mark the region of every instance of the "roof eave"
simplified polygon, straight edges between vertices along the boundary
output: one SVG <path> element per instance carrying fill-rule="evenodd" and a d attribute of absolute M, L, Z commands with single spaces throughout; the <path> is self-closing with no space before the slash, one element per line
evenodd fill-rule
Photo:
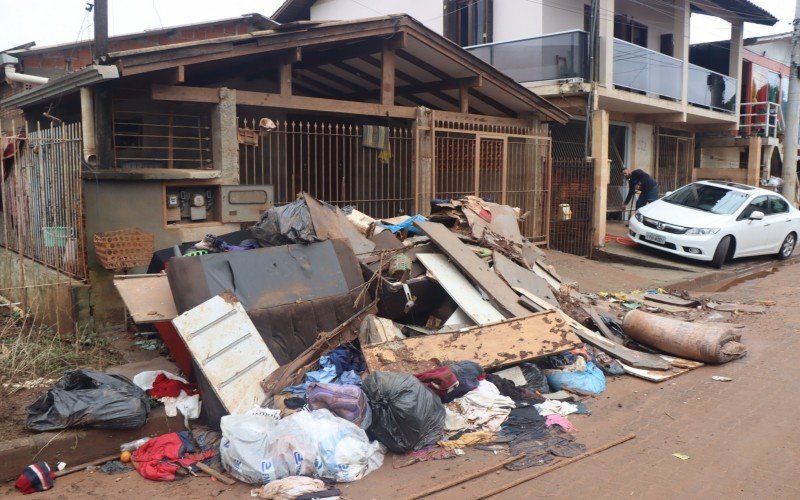
<path fill-rule="evenodd" d="M 119 78 L 119 73 L 117 67 L 112 65 L 90 65 L 80 70 L 60 78 L 52 80 L 44 85 L 10 96 L 0 102 L 3 108 L 23 108 L 42 103 L 74 92 L 81 87 L 92 85 L 105 81 Z"/>

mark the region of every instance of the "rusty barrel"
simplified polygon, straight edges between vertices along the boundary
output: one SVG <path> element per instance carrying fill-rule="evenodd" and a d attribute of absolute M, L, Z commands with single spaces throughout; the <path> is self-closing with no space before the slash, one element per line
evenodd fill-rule
<path fill-rule="evenodd" d="M 741 333 L 729 325 L 721 324 L 688 322 L 635 310 L 626 313 L 622 325 L 624 333 L 634 340 L 642 344 L 654 347 L 668 354 L 693 360 L 709 363 L 723 363 L 746 355 L 746 346 L 740 343 Z"/>

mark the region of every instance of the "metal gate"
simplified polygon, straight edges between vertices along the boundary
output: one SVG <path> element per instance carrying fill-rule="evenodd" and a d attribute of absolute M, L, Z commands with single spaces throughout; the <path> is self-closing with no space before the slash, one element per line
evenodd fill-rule
<path fill-rule="evenodd" d="M 590 255 L 592 247 L 593 187 L 594 177 L 594 161 L 588 161 L 584 158 L 559 158 L 553 160 L 552 177 L 552 188 L 550 212 L 550 232 L 549 247 L 563 252 L 585 257 Z"/>
<path fill-rule="evenodd" d="M 657 131 L 656 148 L 657 146 L 656 159 L 655 178 L 659 185 L 661 195 L 674 190 L 690 182 L 692 178 L 692 171 L 694 163 L 694 137 L 667 134 Z"/>
<path fill-rule="evenodd" d="M 528 214 L 519 225 L 522 234 L 536 244 L 546 244 L 549 233 L 550 153 L 550 137 L 498 131 L 464 130 L 436 127 L 435 132 L 434 184 L 433 189 L 434 197 L 447 199 L 467 195 L 477 195 L 488 201 L 519 207 L 521 214 Z"/>

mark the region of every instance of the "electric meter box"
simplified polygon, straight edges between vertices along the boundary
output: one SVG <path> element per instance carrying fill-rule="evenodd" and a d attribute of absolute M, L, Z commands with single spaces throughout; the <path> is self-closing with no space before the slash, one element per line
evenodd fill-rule
<path fill-rule="evenodd" d="M 257 222 L 263 213 L 274 205 L 274 189 L 272 185 L 220 185 L 221 191 L 220 195 L 221 221 L 225 223 L 248 222 Z"/>

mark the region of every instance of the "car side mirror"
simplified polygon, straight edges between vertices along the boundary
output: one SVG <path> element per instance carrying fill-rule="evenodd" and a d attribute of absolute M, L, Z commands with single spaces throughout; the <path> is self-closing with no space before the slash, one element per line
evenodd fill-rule
<path fill-rule="evenodd" d="M 755 211 L 750 214 L 749 219 L 752 220 L 762 220 L 764 217 L 764 213 L 760 211 Z"/>

